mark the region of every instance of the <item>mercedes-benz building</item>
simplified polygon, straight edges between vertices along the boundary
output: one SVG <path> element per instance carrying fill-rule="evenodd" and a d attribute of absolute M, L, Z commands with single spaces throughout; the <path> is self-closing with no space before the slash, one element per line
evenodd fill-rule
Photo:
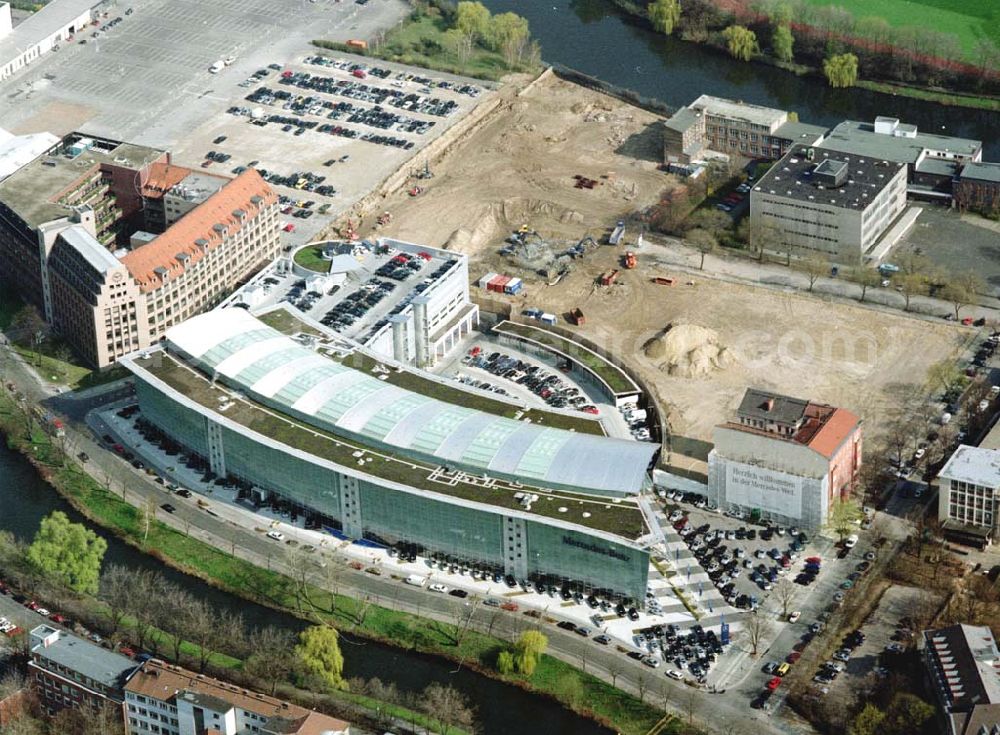
<path fill-rule="evenodd" d="M 250 501 L 286 503 L 313 526 L 346 538 L 388 545 L 406 545 L 426 555 L 443 555 L 495 572 L 640 601 L 644 600 L 653 537 L 639 501 L 658 447 L 653 444 L 609 438 L 566 423 L 565 416 L 528 410 L 367 353 L 356 344 L 311 330 L 306 323 L 279 331 L 281 319 L 258 318 L 237 307 L 202 314 L 168 330 L 160 347 L 125 357 L 121 363 L 133 372 L 141 417 L 205 462 L 211 473 L 240 487 Z"/>

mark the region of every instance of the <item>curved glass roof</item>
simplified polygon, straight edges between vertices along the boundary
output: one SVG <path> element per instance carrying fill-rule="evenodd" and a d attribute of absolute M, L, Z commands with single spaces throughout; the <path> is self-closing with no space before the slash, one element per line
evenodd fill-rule
<path fill-rule="evenodd" d="M 657 448 L 653 444 L 589 435 L 541 426 L 483 412 L 439 400 L 386 383 L 379 378 L 323 356 L 267 326 L 242 309 L 221 309 L 195 317 L 165 333 L 168 346 L 194 360 L 202 370 L 261 402 L 295 416 L 332 433 L 357 437 L 369 442 L 485 474 L 491 473 L 529 484 L 551 485 L 604 494 L 635 494 L 644 486 L 647 468 Z"/>

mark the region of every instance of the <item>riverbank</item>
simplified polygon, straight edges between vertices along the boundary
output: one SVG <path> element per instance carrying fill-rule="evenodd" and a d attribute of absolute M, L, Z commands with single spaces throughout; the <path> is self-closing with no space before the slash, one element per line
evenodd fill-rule
<path fill-rule="evenodd" d="M 855 87 L 886 94 L 939 104 L 948 107 L 959 107 L 993 112 L 1000 111 L 1000 97 L 951 92 L 937 87 L 926 87 L 885 80 L 859 79 Z M 750 63 L 761 64 L 785 71 L 794 76 L 814 78 L 826 85 L 826 80 L 821 67 L 797 62 L 787 63 L 763 54 L 757 54 Z M 645 4 L 636 3 L 632 0 L 607 0 L 616 8 L 630 17 L 631 21 L 654 33 L 655 31 L 648 17 Z M 681 43 L 702 46 L 722 56 L 731 57 L 725 45 L 716 38 L 717 34 L 704 31 L 695 39 L 676 36 Z"/>
<path fill-rule="evenodd" d="M 501 678 L 492 670 L 497 652 L 507 645 L 503 640 L 472 630 L 463 632 L 455 625 L 373 605 L 308 585 L 305 596 L 297 583 L 276 571 L 264 569 L 157 521 L 151 525 L 144 543 L 140 512 L 67 461 L 57 446 L 37 431 L 27 440 L 23 415 L 6 396 L 0 398 L 0 432 L 6 436 L 9 446 L 23 454 L 49 484 L 84 516 L 103 527 L 128 544 L 181 571 L 236 596 L 314 622 L 321 620 L 334 624 L 346 633 L 426 654 L 447 658 L 475 671 L 554 700 L 573 711 L 628 735 L 645 733 L 663 716 L 660 710 L 552 656 L 544 656 L 533 676 L 527 679 Z M 319 608 L 304 609 L 302 600 L 306 598 L 325 603 Z M 684 732 L 678 724 L 663 732 Z"/>

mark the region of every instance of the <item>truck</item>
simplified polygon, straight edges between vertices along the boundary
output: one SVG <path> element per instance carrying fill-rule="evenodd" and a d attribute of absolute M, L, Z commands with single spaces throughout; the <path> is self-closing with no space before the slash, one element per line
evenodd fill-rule
<path fill-rule="evenodd" d="M 549 313 L 544 313 L 538 318 L 542 323 L 550 325 L 555 325 L 557 321 L 556 315 Z"/>
<path fill-rule="evenodd" d="M 585 322 L 585 318 L 584 314 L 581 309 L 577 307 L 572 309 L 569 315 L 572 323 L 577 326 L 582 326 Z"/>
<path fill-rule="evenodd" d="M 623 267 L 626 269 L 634 269 L 637 264 L 637 259 L 635 253 L 631 251 L 627 251 L 623 257 Z"/>
<path fill-rule="evenodd" d="M 415 574 L 411 574 L 404 579 L 404 581 L 406 584 L 419 587 L 423 587 L 426 581 L 426 578 L 420 575 Z"/>
<path fill-rule="evenodd" d="M 623 220 L 619 220 L 608 239 L 608 243 L 613 246 L 616 246 L 620 244 L 625 234 L 625 224 Z"/>
<path fill-rule="evenodd" d="M 217 74 L 225 67 L 225 63 L 221 60 L 213 63 L 209 68 L 209 72 L 213 74 Z"/>

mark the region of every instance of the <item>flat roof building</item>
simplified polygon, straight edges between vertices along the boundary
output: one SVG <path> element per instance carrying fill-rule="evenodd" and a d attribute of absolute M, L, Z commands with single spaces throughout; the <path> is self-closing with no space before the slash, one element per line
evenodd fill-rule
<path fill-rule="evenodd" d="M 797 252 L 816 252 L 845 264 L 858 263 L 906 208 L 906 166 L 902 163 L 863 157 L 837 150 L 808 146 L 795 146 L 752 187 L 750 194 L 750 219 L 755 225 L 768 228 L 782 247 Z"/>
<path fill-rule="evenodd" d="M 76 134 L 66 137 L 57 149 L 23 167 L 0 183 L 0 274 L 30 302 L 36 305 L 52 328 L 67 339 L 84 361 L 95 367 L 107 367 L 123 355 L 154 343 L 167 328 L 219 302 L 240 282 L 277 256 L 280 245 L 276 195 L 255 170 L 247 170 L 233 180 L 172 165 L 165 151 Z"/>
<path fill-rule="evenodd" d="M 689 105 L 680 109 L 665 123 L 664 154 L 666 164 L 686 165 L 717 155 L 739 154 L 746 157 L 779 158 L 791 146 L 796 144 L 817 145 L 828 130 L 824 127 L 799 122 L 786 111 L 703 94 Z"/>
<path fill-rule="evenodd" d="M 40 704 L 50 716 L 63 708 L 96 708 L 111 707 L 118 715 L 122 716 L 124 698 L 123 687 L 138 665 L 131 659 L 51 626 L 43 624 L 30 631 L 29 679 Z"/>
<path fill-rule="evenodd" d="M 133 373 L 142 416 L 209 464 L 211 472 L 267 498 L 275 498 L 334 534 L 387 545 L 409 544 L 521 579 L 547 579 L 642 602 L 648 575 L 648 525 L 635 496 L 648 485 L 648 471 L 657 449 L 653 444 L 607 438 L 543 426 L 462 405 L 465 401 L 401 365 L 407 386 L 394 385 L 371 356 L 339 339 L 327 341 L 287 337 L 239 308 L 224 308 L 202 315 L 168 331 L 162 348 L 121 360 Z"/>
<path fill-rule="evenodd" d="M 9 2 L 0 2 L 0 80 L 5 79 L 51 50 L 60 43 L 67 40 L 88 25 L 94 17 L 94 9 L 102 5 L 104 0 L 52 0 L 16 26 L 12 26 Z"/>
<path fill-rule="evenodd" d="M 958 542 L 976 546 L 987 546 L 996 536 L 998 528 L 998 504 L 1000 500 L 1000 452 L 995 448 L 960 445 L 938 473 L 938 516 L 946 536 Z"/>
<path fill-rule="evenodd" d="M 954 185 L 954 201 L 957 208 L 963 211 L 974 211 L 989 216 L 996 216 L 1000 211 L 1000 163 L 977 162 L 963 164 L 958 180 Z"/>
<path fill-rule="evenodd" d="M 125 703 L 130 733 L 156 733 L 160 735 L 251 735 L 350 735 L 350 726 L 348 722 L 272 697 L 152 659 L 142 665 L 125 686 Z"/>
<path fill-rule="evenodd" d="M 1000 651 L 989 627 L 959 624 L 924 632 L 921 639 L 923 656 L 927 677 L 937 698 L 939 715 L 942 722 L 941 732 L 947 735 L 992 735 L 1000 730 Z"/>
<path fill-rule="evenodd" d="M 821 528 L 827 521 L 831 508 L 838 502 L 847 498 L 855 487 L 862 459 L 861 419 L 847 410 L 752 388 L 746 391 L 732 421 L 717 426 L 713 434 L 714 446 L 708 457 L 709 469 L 708 500 L 720 508 L 740 511 L 753 517 L 813 529 Z"/>

